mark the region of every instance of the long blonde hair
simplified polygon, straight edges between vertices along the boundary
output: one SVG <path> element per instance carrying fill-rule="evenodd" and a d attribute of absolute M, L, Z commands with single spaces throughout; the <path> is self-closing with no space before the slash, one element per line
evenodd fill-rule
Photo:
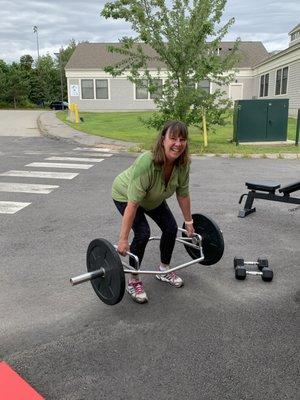
<path fill-rule="evenodd" d="M 152 150 L 154 163 L 161 166 L 165 164 L 166 160 L 163 144 L 163 141 L 167 132 L 171 132 L 176 138 L 179 137 L 188 140 L 188 129 L 185 123 L 180 121 L 172 120 L 166 122 L 163 127 L 161 131 L 158 135 L 156 141 Z M 187 141 L 186 147 L 183 153 L 175 160 L 175 164 L 179 166 L 180 165 L 187 165 L 190 161 L 188 145 Z"/>

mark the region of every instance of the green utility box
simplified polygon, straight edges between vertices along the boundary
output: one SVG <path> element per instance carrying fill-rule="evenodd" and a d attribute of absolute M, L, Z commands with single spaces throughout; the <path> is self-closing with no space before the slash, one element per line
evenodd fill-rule
<path fill-rule="evenodd" d="M 287 141 L 288 112 L 289 100 L 287 99 L 265 99 L 263 100 L 239 100 L 235 102 L 233 124 L 234 128 L 233 137 L 233 141 L 237 144 L 241 142 Z"/>

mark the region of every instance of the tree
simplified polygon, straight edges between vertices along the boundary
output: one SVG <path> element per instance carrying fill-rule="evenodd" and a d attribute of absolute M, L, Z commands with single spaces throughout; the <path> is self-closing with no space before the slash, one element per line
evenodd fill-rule
<path fill-rule="evenodd" d="M 14 108 L 17 108 L 18 103 L 28 100 L 28 95 L 30 84 L 30 80 L 26 71 L 22 68 L 20 64 L 14 62 L 10 65 L 6 74 L 5 87 L 5 100 L 14 105 Z"/>
<path fill-rule="evenodd" d="M 12 105 L 16 108 L 18 106 L 31 106 L 34 104 L 44 104 L 60 98 L 61 94 L 61 82 L 60 77 L 61 71 L 64 82 L 64 98 L 67 98 L 67 87 L 65 74 L 63 70 L 76 47 L 76 43 L 73 38 L 66 48 L 61 48 L 62 72 L 60 69 L 60 64 L 58 59 L 51 58 L 50 54 L 42 56 L 35 62 L 30 54 L 21 55 L 19 62 L 15 62 L 10 65 L 0 59 L 0 101 L 4 107 Z"/>
<path fill-rule="evenodd" d="M 9 67 L 4 61 L 0 59 L 0 102 L 4 102 L 6 97 L 7 83 L 7 77 L 9 69 Z"/>
<path fill-rule="evenodd" d="M 20 66 L 24 69 L 28 71 L 31 71 L 33 66 L 34 61 L 32 56 L 28 54 L 27 54 L 20 57 Z"/>
<path fill-rule="evenodd" d="M 232 78 L 228 73 L 234 66 L 237 60 L 238 39 L 229 53 L 223 56 L 218 55 L 221 41 L 234 21 L 233 18 L 220 27 L 220 23 L 226 0 L 118 0 L 106 3 L 101 13 L 106 18 L 120 19 L 130 23 L 136 34 L 135 38 L 123 37 L 117 46 L 110 45 L 107 50 L 124 55 L 122 61 L 105 69 L 115 77 L 128 70 L 130 80 L 138 85 L 146 85 L 153 96 L 158 110 L 146 123 L 151 126 L 158 128 L 168 119 L 178 119 L 190 124 L 201 125 L 202 121 L 203 110 L 206 110 L 206 116 L 209 123 L 221 123 L 224 113 L 230 104 L 220 89 L 211 94 L 201 87 L 201 82 L 207 79 L 221 86 L 229 83 Z M 150 73 L 149 63 L 154 60 L 159 61 L 164 67 L 157 69 L 155 74 Z M 162 86 L 158 78 L 162 75 L 163 71 L 165 80 Z M 146 52 L 144 44 L 156 52 Z"/>

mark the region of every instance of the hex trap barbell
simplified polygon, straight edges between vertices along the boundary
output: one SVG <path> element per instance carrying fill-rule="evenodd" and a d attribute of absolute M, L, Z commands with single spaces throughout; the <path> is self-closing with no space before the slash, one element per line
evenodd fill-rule
<path fill-rule="evenodd" d="M 114 305 L 122 300 L 125 290 L 125 273 L 136 274 L 164 274 L 164 271 L 150 270 L 144 270 L 140 269 L 139 260 L 137 256 L 127 251 L 127 256 L 131 257 L 134 261 L 135 267 L 133 267 L 121 259 L 116 246 L 112 245 L 109 241 L 103 238 L 99 238 L 93 240 L 88 246 L 86 258 L 87 269 L 87 273 L 71 278 L 70 281 L 72 285 L 77 285 L 85 282 L 90 281 L 97 296 L 105 303 L 109 305 Z M 184 228 L 184 223 L 182 228 L 178 228 L 178 231 L 182 233 L 182 237 L 177 237 L 175 242 L 183 244 L 187 252 L 191 256 L 192 260 L 169 269 L 168 272 L 176 271 L 198 263 L 207 266 L 216 264 L 222 257 L 224 250 L 224 242 L 223 235 L 217 224 L 210 218 L 203 214 L 193 214 L 192 216 L 194 223 L 195 234 L 191 237 L 187 237 L 187 232 Z M 160 237 L 151 237 L 149 241 L 156 240 L 160 240 Z"/>

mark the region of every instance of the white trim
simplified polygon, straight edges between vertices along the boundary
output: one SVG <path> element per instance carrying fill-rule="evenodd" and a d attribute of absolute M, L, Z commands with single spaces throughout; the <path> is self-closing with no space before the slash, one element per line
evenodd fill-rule
<path fill-rule="evenodd" d="M 79 69 L 65 70 L 65 74 L 67 78 L 87 78 L 85 79 L 92 78 L 97 78 L 101 79 L 112 78 L 111 74 L 107 73 L 102 69 L 90 69 L 86 68 L 88 69 Z M 130 75 L 130 71 L 124 71 L 123 75 L 117 76 L 116 75 L 115 79 L 127 79 Z M 160 77 L 166 79 L 168 76 L 168 71 L 166 70 L 160 70 Z M 157 78 L 157 70 L 152 69 L 154 70 L 149 70 L 149 73 L 154 77 L 152 78 Z M 141 72 L 145 71 L 141 69 L 140 72 Z"/>
<path fill-rule="evenodd" d="M 284 53 L 285 54 L 280 54 L 273 56 L 275 58 L 268 59 L 263 62 L 263 63 L 258 65 L 253 68 L 253 72 L 254 76 L 265 73 L 265 72 L 277 69 L 279 69 L 286 65 L 291 65 L 292 63 L 299 62 L 300 54 L 300 47 L 295 48 L 291 48 L 290 52 Z"/>

